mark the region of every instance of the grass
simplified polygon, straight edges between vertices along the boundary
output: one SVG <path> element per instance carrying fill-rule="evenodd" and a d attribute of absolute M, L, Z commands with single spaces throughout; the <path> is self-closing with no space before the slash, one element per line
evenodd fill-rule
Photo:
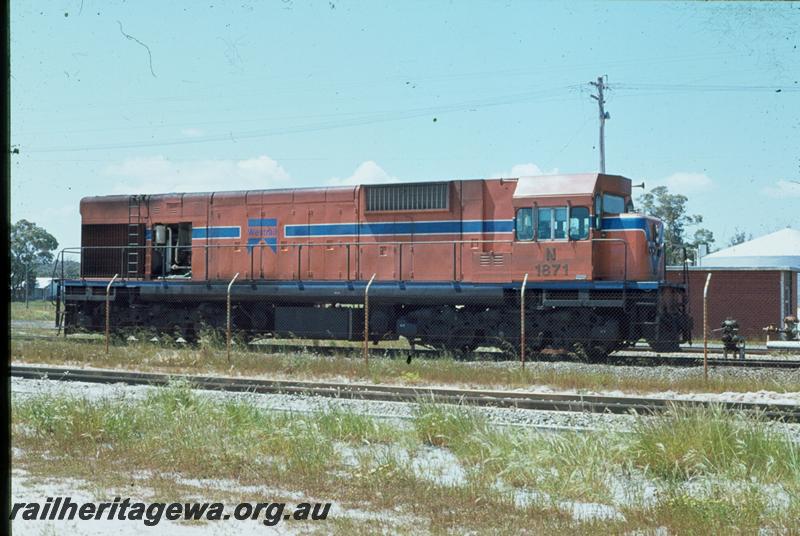
<path fill-rule="evenodd" d="M 334 409 L 324 413 L 317 414 L 313 421 L 322 435 L 333 440 L 354 444 L 387 444 L 397 440 L 398 436 L 395 429 L 384 422 L 359 414 L 338 409 Z"/>
<path fill-rule="evenodd" d="M 359 358 L 340 356 L 321 357 L 310 354 L 289 355 L 265 353 L 246 348 L 241 344 L 235 345 L 229 363 L 224 344 L 215 337 L 204 337 L 198 346 L 193 348 L 172 347 L 144 342 L 112 345 L 109 354 L 105 353 L 103 345 L 77 339 L 55 339 L 32 340 L 14 339 L 12 334 L 11 357 L 15 361 L 48 364 L 80 364 L 113 368 L 134 368 L 145 371 L 236 374 L 249 376 L 264 375 L 277 378 L 308 379 L 346 379 L 357 381 L 414 385 L 447 384 L 504 389 L 545 387 L 585 391 L 619 390 L 632 393 L 673 392 L 745 392 L 765 390 L 780 392 L 800 392 L 800 375 L 793 371 L 752 371 L 746 375 L 729 370 L 712 370 L 708 382 L 704 381 L 701 370 L 686 371 L 679 378 L 658 372 L 626 374 L 626 366 L 611 370 L 607 367 L 579 368 L 571 369 L 563 364 L 531 363 L 523 370 L 515 363 L 460 362 L 449 359 L 417 359 L 408 364 L 402 359 L 372 358 L 368 366 Z"/>
<path fill-rule="evenodd" d="M 12 431 L 15 462 L 36 476 L 83 478 L 101 489 L 122 489 L 130 483 L 132 474 L 145 473 L 154 497 L 175 500 L 194 495 L 214 500 L 253 500 L 252 491 L 217 491 L 213 485 L 190 488 L 181 479 L 233 480 L 242 485 L 268 485 L 296 494 L 373 512 L 380 518 L 334 516 L 330 526 L 308 528 L 329 532 L 334 529 L 356 534 L 388 532 L 573 534 L 651 533 L 659 529 L 678 534 L 756 532 L 764 528 L 789 534 L 800 530 L 800 447 L 762 420 L 726 414 L 722 409 L 673 409 L 659 417 L 640 417 L 632 433 L 539 433 L 530 429 L 496 427 L 478 410 L 421 402 L 407 427 L 339 409 L 309 414 L 282 413 L 258 408 L 245 401 L 202 396 L 181 383 L 152 391 L 142 399 L 114 400 L 41 395 L 13 400 Z M 446 482 L 435 479 L 415 465 L 430 456 L 433 448 L 450 453 L 464 472 L 464 479 Z M 567 504 L 598 503 L 613 508 L 622 515 L 614 519 L 573 517 Z M 519 493 L 527 494 L 528 502 L 518 500 Z"/>
<path fill-rule="evenodd" d="M 55 317 L 55 306 L 47 300 L 29 300 L 27 308 L 24 302 L 10 302 L 10 316 L 12 320 L 23 320 L 27 321 L 36 320 L 44 320 L 53 321 Z"/>
<path fill-rule="evenodd" d="M 765 482 L 781 481 L 789 477 L 800 479 L 800 450 L 782 434 L 777 432 L 764 421 L 733 417 L 718 406 L 703 411 L 676 407 L 658 421 L 640 419 L 634 429 L 631 451 L 636 464 L 647 468 L 659 477 L 670 480 L 687 480 L 700 475 L 716 474 L 742 479 L 756 478 Z"/>

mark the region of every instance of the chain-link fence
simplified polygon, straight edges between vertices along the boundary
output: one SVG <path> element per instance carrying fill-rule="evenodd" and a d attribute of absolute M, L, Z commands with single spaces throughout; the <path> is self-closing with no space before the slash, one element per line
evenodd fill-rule
<path fill-rule="evenodd" d="M 165 255 L 150 247 L 90 247 L 66 249 L 60 254 L 53 274 L 60 285 L 57 297 L 58 322 L 67 334 L 81 331 L 150 339 L 169 338 L 191 343 L 206 337 L 255 345 L 267 345 L 286 340 L 305 345 L 332 345 L 367 357 L 373 349 L 429 350 L 465 359 L 475 352 L 494 352 L 498 358 L 529 360 L 546 353 L 569 352 L 584 359 L 600 361 L 610 353 L 639 344 L 659 352 L 676 351 L 690 339 L 700 348 L 703 342 L 703 288 L 707 274 L 713 272 L 706 301 L 709 343 L 716 353 L 733 340 L 753 348 L 764 345 L 768 338 L 784 338 L 785 318 L 796 312 L 796 270 L 668 270 L 667 282 L 557 278 L 560 270 L 569 270 L 567 263 L 549 263 L 546 277 L 540 264 L 523 274 L 511 273 L 511 250 L 506 242 L 471 241 L 467 242 L 402 242 L 298 244 L 216 245 L 194 246 Z M 58 269 L 67 260 L 81 260 L 82 278 L 64 278 Z"/>
<path fill-rule="evenodd" d="M 763 346 L 769 341 L 789 338 L 798 315 L 798 285 L 800 281 L 800 270 L 789 268 L 692 267 L 684 272 L 677 269 L 667 271 L 668 280 L 686 282 L 689 312 L 695 320 L 692 330 L 692 339 L 702 342 L 704 325 L 702 321 L 704 308 L 707 316 L 707 335 L 712 345 L 721 345 L 734 340 L 754 348 Z M 704 289 L 706 296 L 704 304 Z"/>

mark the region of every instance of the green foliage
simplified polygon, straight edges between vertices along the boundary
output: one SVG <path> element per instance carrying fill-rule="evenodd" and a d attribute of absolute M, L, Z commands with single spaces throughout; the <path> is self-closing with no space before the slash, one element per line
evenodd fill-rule
<path fill-rule="evenodd" d="M 730 247 L 740 244 L 753 239 L 752 233 L 747 233 L 743 231 L 736 227 L 733 235 L 729 240 L 728 245 Z"/>
<path fill-rule="evenodd" d="M 722 406 L 709 409 L 675 407 L 665 414 L 655 418 L 640 418 L 634 430 L 630 451 L 635 464 L 666 480 L 683 481 L 697 476 L 714 474 L 743 479 L 754 477 L 764 481 L 775 481 L 787 479 L 800 481 L 800 447 L 785 436 L 772 430 L 767 422 L 759 418 L 747 418 L 733 415 Z"/>
<path fill-rule="evenodd" d="M 672 528 L 674 533 L 696 535 L 729 533 L 735 527 L 735 533 L 758 533 L 765 520 L 767 507 L 767 500 L 758 485 L 750 483 L 738 488 L 731 489 L 714 484 L 704 493 L 690 493 L 682 488 L 668 488 L 663 497 L 653 509 L 652 516 L 659 522 Z"/>
<path fill-rule="evenodd" d="M 687 248 L 686 256 L 691 260 L 695 260 L 696 249 L 699 245 L 704 244 L 710 247 L 714 241 L 713 232 L 703 228 L 697 229 L 694 234 L 693 240 L 689 241 L 686 236 L 686 228 L 701 224 L 703 220 L 702 215 L 688 215 L 686 205 L 688 198 L 680 194 L 671 194 L 666 186 L 659 186 L 644 194 L 638 200 L 639 205 L 645 213 L 657 217 L 663 221 L 665 226 L 665 246 L 668 264 L 681 264 L 683 260 L 683 249 Z"/>
<path fill-rule="evenodd" d="M 333 440 L 351 443 L 371 444 L 376 443 L 389 443 L 397 439 L 396 429 L 371 417 L 340 409 L 333 409 L 324 413 L 317 414 L 314 419 L 316 425 L 322 435 Z"/>
<path fill-rule="evenodd" d="M 414 427 L 420 440 L 432 446 L 445 446 L 456 449 L 463 445 L 466 438 L 477 431 L 487 427 L 487 421 L 485 417 L 476 411 L 465 407 L 452 407 L 430 402 L 423 402 L 418 405 L 414 417 Z"/>
<path fill-rule="evenodd" d="M 175 383 L 138 398 L 92 400 L 64 395 L 21 396 L 14 401 L 12 419 L 15 455 L 29 471 L 52 478 L 57 475 L 94 481 L 116 474 L 109 489 L 130 483 L 134 471 L 147 471 L 149 486 L 166 486 L 157 493 L 175 499 L 175 482 L 183 478 L 220 479 L 296 491 L 305 496 L 322 496 L 378 511 L 415 512 L 414 523 L 434 533 L 515 534 L 646 534 L 661 532 L 672 534 L 796 533 L 800 527 L 800 447 L 771 423 L 718 409 L 676 408 L 657 416 L 639 418 L 632 433 L 584 432 L 549 433 L 522 427 L 499 427 L 473 409 L 426 402 L 418 407 L 411 430 L 340 409 L 307 415 L 263 409 L 242 399 L 225 399 L 192 390 L 188 383 Z M 420 446 L 415 437 L 453 453 L 465 476 L 457 483 L 436 481 L 437 464 L 420 463 L 438 449 Z M 571 503 L 582 509 L 596 504 L 620 513 L 620 517 L 573 518 Z M 530 499 L 528 505 L 516 502 L 517 495 Z"/>
<path fill-rule="evenodd" d="M 28 288 L 32 288 L 35 283 L 35 279 L 38 267 L 53 263 L 53 251 L 57 249 L 58 243 L 56 239 L 44 229 L 29 221 L 22 219 L 11 226 L 10 233 L 10 260 L 11 268 L 9 276 L 11 289 L 17 291 L 23 288 L 27 273 L 28 283 Z"/>
<path fill-rule="evenodd" d="M 36 277 L 52 277 L 55 272 L 55 277 L 61 277 L 62 271 L 61 262 L 56 266 L 54 272 L 54 265 L 49 263 L 39 265 L 36 271 Z M 63 276 L 66 278 L 76 278 L 80 277 L 80 262 L 73 260 L 65 259 L 63 262 Z"/>

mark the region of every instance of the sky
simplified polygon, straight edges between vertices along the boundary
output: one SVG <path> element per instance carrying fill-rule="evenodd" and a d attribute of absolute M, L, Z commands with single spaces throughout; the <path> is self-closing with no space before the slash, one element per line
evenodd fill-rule
<path fill-rule="evenodd" d="M 10 5 L 11 91 L 11 150 L 10 218 L 32 220 L 52 233 L 63 247 L 80 245 L 79 199 L 91 195 L 254 189 L 598 171 L 598 111 L 590 81 L 607 75 L 606 170 L 652 187 L 662 185 L 689 198 L 689 212 L 701 215 L 721 247 L 738 229 L 759 236 L 800 222 L 800 3 L 437 1 L 378 2 L 353 0 L 238 2 L 73 0 L 32 2 L 13 0 Z"/>

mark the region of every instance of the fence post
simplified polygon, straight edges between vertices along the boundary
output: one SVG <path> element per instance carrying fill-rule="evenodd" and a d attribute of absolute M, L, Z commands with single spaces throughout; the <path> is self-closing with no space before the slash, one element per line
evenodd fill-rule
<path fill-rule="evenodd" d="M 230 358 L 232 340 L 231 327 L 231 292 L 232 286 L 239 275 L 238 271 L 232 279 L 227 287 L 226 300 L 226 333 L 227 355 L 227 360 L 229 364 L 231 360 Z"/>
<path fill-rule="evenodd" d="M 368 346 L 369 342 L 369 301 L 368 296 L 370 288 L 376 275 L 374 272 L 366 286 L 365 291 L 364 310 L 365 308 L 364 329 L 364 343 L 363 354 L 365 362 L 368 366 L 368 358 L 369 350 Z"/>
<path fill-rule="evenodd" d="M 520 329 L 520 356 L 522 369 L 525 367 L 525 294 L 528 277 L 528 273 L 525 273 L 521 288 L 520 315 L 520 320 L 521 324 Z"/>
<path fill-rule="evenodd" d="M 115 274 L 112 279 L 107 286 L 106 290 L 105 303 L 105 351 L 107 355 L 109 351 L 110 325 L 110 290 L 113 284 L 117 278 L 119 274 Z"/>
<path fill-rule="evenodd" d="M 703 297 L 703 327 L 704 349 L 703 353 L 704 373 L 704 380 L 708 381 L 708 330 L 707 307 L 707 300 L 708 290 L 712 274 L 713 273 L 709 272 L 704 286 Z"/>
<path fill-rule="evenodd" d="M 30 290 L 29 287 L 29 272 L 30 266 L 26 264 L 25 271 L 25 281 L 24 285 L 25 293 L 25 307 L 26 309 L 30 308 L 28 303 Z"/>

